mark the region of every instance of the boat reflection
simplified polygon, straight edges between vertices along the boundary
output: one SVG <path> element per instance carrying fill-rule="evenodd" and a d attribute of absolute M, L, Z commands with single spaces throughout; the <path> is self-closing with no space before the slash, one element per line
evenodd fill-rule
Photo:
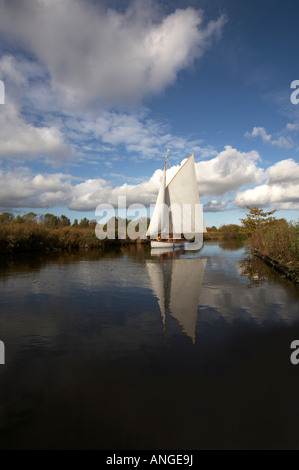
<path fill-rule="evenodd" d="M 207 258 L 198 258 L 190 259 L 178 258 L 182 250 L 174 251 L 170 254 L 169 250 L 164 256 L 160 251 L 158 259 L 146 261 L 147 270 L 149 275 L 153 292 L 158 300 L 163 322 L 165 335 L 167 336 L 167 321 L 168 315 L 176 319 L 183 332 L 195 343 L 195 336 L 198 306 Z"/>

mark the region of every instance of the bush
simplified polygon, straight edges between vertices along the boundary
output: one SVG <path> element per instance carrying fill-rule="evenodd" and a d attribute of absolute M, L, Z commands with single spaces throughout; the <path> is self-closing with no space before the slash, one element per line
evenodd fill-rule
<path fill-rule="evenodd" d="M 265 229 L 256 230 L 253 234 L 250 244 L 252 249 L 286 266 L 299 277 L 299 223 L 289 223 L 283 220 L 278 222 L 274 225 Z"/>

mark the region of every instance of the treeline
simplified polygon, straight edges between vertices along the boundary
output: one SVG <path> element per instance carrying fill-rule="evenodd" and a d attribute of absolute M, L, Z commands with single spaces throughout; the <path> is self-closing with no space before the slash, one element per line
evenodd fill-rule
<path fill-rule="evenodd" d="M 221 240 L 238 239 L 238 240 L 246 238 L 246 237 L 242 230 L 242 227 L 236 224 L 226 224 L 228 225 L 223 225 L 218 228 L 218 230 L 215 226 L 209 227 L 207 227 L 207 231 L 204 235 L 204 240 L 208 241 L 209 240 Z"/>
<path fill-rule="evenodd" d="M 100 249 L 109 245 L 116 245 L 134 243 L 139 243 L 143 241 L 139 239 L 133 240 L 128 237 L 124 240 L 118 240 L 118 225 L 121 220 L 123 227 L 124 220 L 115 218 L 114 222 L 115 230 L 115 239 L 106 238 L 105 240 L 99 240 L 95 233 L 96 221 L 85 218 L 79 221 L 76 218 L 72 224 L 70 219 L 64 215 L 58 216 L 50 213 L 42 215 L 38 215 L 33 212 L 30 212 L 24 215 L 15 215 L 10 212 L 4 212 L 0 214 L 0 253 L 39 252 L 50 252 L 62 250 L 67 251 L 82 249 Z M 203 235 L 205 240 L 218 240 L 239 238 L 242 236 L 240 232 L 240 226 L 232 224 L 223 226 L 218 229 L 215 227 L 208 228 L 207 233 Z M 150 219 L 147 219 L 142 225 L 146 227 L 149 225 Z M 108 224 L 104 224 L 103 230 L 106 230 Z M 129 220 L 125 220 L 126 227 L 130 222 Z M 135 229 L 138 230 L 138 222 Z"/>
<path fill-rule="evenodd" d="M 63 250 L 68 251 L 79 249 L 88 249 L 101 248 L 106 245 L 115 244 L 120 244 L 116 234 L 116 240 L 107 239 L 102 241 L 97 238 L 95 234 L 96 221 L 85 218 L 79 221 L 76 218 L 73 223 L 64 215 L 58 217 L 52 214 L 47 214 L 40 216 L 32 212 L 21 216 L 19 215 L 15 216 L 9 212 L 5 212 L 0 215 L 0 253 L 4 254 L 9 254 L 23 252 L 51 252 Z M 121 240 L 122 244 L 132 242 L 129 240 Z"/>
<path fill-rule="evenodd" d="M 94 220 L 90 221 L 86 218 L 81 219 L 80 223 L 76 218 L 72 225 L 69 218 L 64 215 L 59 216 L 49 213 L 39 216 L 33 212 L 30 212 L 22 216 L 19 215 L 15 216 L 10 212 L 4 212 L 0 214 L 0 223 L 11 222 L 18 224 L 29 223 L 37 223 L 42 224 L 46 227 L 52 228 L 61 227 L 71 227 L 88 228 L 90 227 L 94 229 L 96 224 Z"/>

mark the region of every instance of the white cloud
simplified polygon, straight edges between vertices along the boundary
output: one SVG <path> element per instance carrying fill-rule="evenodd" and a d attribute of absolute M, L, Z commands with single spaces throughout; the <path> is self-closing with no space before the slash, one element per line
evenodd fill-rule
<path fill-rule="evenodd" d="M 17 61 L 13 56 L 9 55 L 5 55 L 1 58 L 0 63 L 0 70 L 1 78 L 4 80 L 8 79 L 20 87 L 27 85 L 27 81 L 24 75 L 20 70 L 20 68 Z"/>
<path fill-rule="evenodd" d="M 235 204 L 242 207 L 249 206 L 259 206 L 261 207 L 268 206 L 274 209 L 280 209 L 299 210 L 299 164 L 290 158 L 277 163 L 269 168 L 267 171 L 268 179 L 264 184 L 248 190 L 238 193 L 235 199 Z"/>
<path fill-rule="evenodd" d="M 238 194 L 235 199 L 235 203 L 239 206 L 243 207 L 247 206 L 257 206 L 261 207 L 270 206 L 277 209 L 299 209 L 299 185 L 292 184 L 294 185 L 283 186 L 278 184 L 270 185 L 265 184 L 252 189 L 250 189 Z"/>
<path fill-rule="evenodd" d="M 175 135 L 170 132 L 170 127 L 167 121 L 149 118 L 149 109 L 141 108 L 137 111 L 126 112 L 101 110 L 96 112 L 91 110 L 82 112 L 71 112 L 62 107 L 58 95 L 51 91 L 44 72 L 37 63 L 22 59 L 18 62 L 11 56 L 6 55 L 0 61 L 0 73 L 5 71 L 5 75 L 9 90 L 5 106 L 1 107 L 0 120 L 0 157 L 7 158 L 18 157 L 18 160 L 35 159 L 41 156 L 46 157 L 47 162 L 57 164 L 63 159 L 69 156 L 73 157 L 76 151 L 77 161 L 87 160 L 91 157 L 101 160 L 102 156 L 112 151 L 116 154 L 130 153 L 130 158 L 136 160 L 161 158 L 167 147 L 171 146 L 171 158 L 177 161 L 181 159 L 182 151 L 188 153 L 194 151 L 203 158 L 217 154 L 211 146 L 203 147 L 201 141 L 197 139 Z"/>
<path fill-rule="evenodd" d="M 0 173 L 0 206 L 9 208 L 18 207 L 49 207 L 65 205 L 74 210 L 88 211 L 93 210 L 101 203 L 118 204 L 118 196 L 126 196 L 128 205 L 135 203 L 147 205 L 155 203 L 162 175 L 162 169 L 157 169 L 149 179 L 138 184 L 125 184 L 114 187 L 111 182 L 101 178 L 88 179 L 79 183 L 69 175 L 64 175 L 60 173 L 44 175 L 33 175 L 29 170 L 24 169 L 14 172 Z M 259 182 L 263 175 L 263 170 L 259 168 L 256 163 L 259 158 L 257 152 L 242 153 L 227 146 L 224 151 L 219 153 L 216 157 L 208 161 L 204 161 L 196 163 L 196 169 L 200 195 L 222 195 L 235 190 L 247 184 Z M 209 206 L 210 210 L 224 209 L 224 202 L 212 200 Z M 180 165 L 171 167 L 167 171 L 167 180 L 171 178 L 178 169 Z"/>
<path fill-rule="evenodd" d="M 259 183 L 266 178 L 265 182 L 254 187 L 238 193 L 235 198 L 234 202 L 236 206 L 243 207 L 247 205 L 268 206 L 275 209 L 287 209 L 294 210 L 299 208 L 299 165 L 292 159 L 281 161 L 270 167 L 266 172 L 256 165 L 259 158 L 257 152 L 242 153 L 228 146 L 213 159 L 196 163 L 196 169 L 200 195 L 206 198 L 213 196 L 211 200 L 205 204 L 205 210 L 212 212 L 224 210 L 230 201 L 214 198 L 218 195 L 227 195 L 249 184 Z M 134 184 L 126 183 L 116 187 L 108 180 L 101 178 L 88 179 L 82 182 L 77 182 L 72 176 L 62 173 L 33 175 L 26 167 L 14 171 L 0 172 L 0 207 L 5 209 L 21 207 L 36 208 L 49 208 L 63 205 L 73 210 L 92 211 L 101 203 L 108 203 L 116 206 L 118 202 L 118 196 L 126 196 L 127 204 L 139 203 L 147 206 L 155 202 L 162 175 L 162 170 L 156 170 L 149 180 Z M 168 181 L 175 173 L 180 166 L 173 166 L 166 171 Z"/>
<path fill-rule="evenodd" d="M 167 16 L 159 18 L 151 2 L 135 2 L 123 13 L 110 9 L 104 10 L 100 5 L 80 0 L 62 0 L 53 2 L 28 0 L 24 2 L 2 2 L 0 8 L 0 30 L 8 37 L 21 42 L 23 46 L 33 52 L 46 67 L 50 74 L 53 87 L 63 91 L 69 103 L 80 101 L 85 102 L 99 98 L 112 102 L 136 100 L 150 94 L 157 93 L 174 82 L 179 71 L 191 65 L 209 47 L 211 40 L 220 35 L 225 21 L 224 16 L 203 26 L 202 12 L 190 8 L 178 10 Z"/>
<path fill-rule="evenodd" d="M 39 157 L 46 157 L 47 161 L 55 164 L 61 159 L 71 155 L 73 151 L 68 144 L 64 141 L 64 137 L 59 128 L 54 125 L 33 124 L 26 121 L 26 114 L 23 109 L 23 102 L 32 86 L 29 86 L 29 80 L 44 77 L 44 72 L 40 66 L 35 62 L 31 62 L 23 58 L 17 59 L 11 55 L 4 55 L 0 60 L 0 75 L 6 83 L 6 104 L 0 108 L 0 157 L 5 158 L 10 158 L 17 157 L 23 159 L 35 159 Z"/>
<path fill-rule="evenodd" d="M 1 108 L 0 119 L 0 156 L 4 158 L 19 157 L 33 159 L 41 156 L 46 157 L 49 162 L 56 162 L 60 159 L 71 155 L 71 150 L 65 142 L 62 134 L 60 130 L 53 126 L 46 126 L 36 127 L 33 125 L 25 122 L 16 104 L 12 102 L 8 102 Z"/>
<path fill-rule="evenodd" d="M 205 204 L 204 205 L 204 212 L 218 212 L 223 210 L 227 208 L 228 204 L 228 202 L 226 201 L 216 200 L 212 200 Z"/>
<path fill-rule="evenodd" d="M 299 123 L 287 123 L 286 128 L 288 131 L 295 132 L 299 131 Z"/>
<path fill-rule="evenodd" d="M 268 169 L 267 174 L 269 178 L 268 180 L 268 184 L 282 183 L 295 182 L 293 183 L 299 182 L 299 164 L 292 159 L 287 159 L 280 161 L 275 164 Z"/>
<path fill-rule="evenodd" d="M 105 150 L 118 149 L 119 153 L 123 149 L 131 155 L 131 158 L 138 158 L 139 161 L 143 159 L 162 159 L 167 147 L 171 148 L 170 159 L 181 160 L 182 154 L 191 154 L 193 150 L 199 155 L 205 158 L 216 153 L 212 147 L 203 147 L 201 140 L 173 135 L 170 131 L 169 126 L 167 122 L 160 120 L 156 120 L 149 118 L 147 109 L 142 109 L 141 111 L 128 113 L 120 112 L 101 112 L 99 116 L 95 117 L 86 113 L 84 117 L 77 119 L 73 117 L 64 121 L 68 128 L 69 135 L 74 134 L 74 138 L 79 135 L 80 139 L 96 139 L 96 143 L 91 144 Z"/>
<path fill-rule="evenodd" d="M 258 167 L 257 163 L 260 159 L 258 152 L 252 151 L 247 153 L 238 151 L 230 146 L 226 146 L 224 150 L 218 154 L 215 158 L 207 161 L 203 161 L 196 164 L 196 171 L 200 194 L 207 195 L 221 195 L 239 188 L 245 185 L 260 182 L 263 178 L 264 173 L 262 169 Z"/>
<path fill-rule="evenodd" d="M 72 187 L 69 175 L 57 174 L 42 175 L 40 174 L 33 176 L 31 172 L 26 168 L 20 168 L 13 171 L 0 171 L 0 207 L 5 208 L 16 208 L 20 207 L 37 208 L 47 208 L 59 205 L 66 205 L 69 201 L 69 195 L 72 191 Z"/>
<path fill-rule="evenodd" d="M 264 143 L 268 143 L 272 145 L 272 146 L 276 146 L 282 148 L 290 148 L 294 145 L 290 137 L 280 136 L 276 139 L 273 139 L 271 134 L 267 133 L 264 127 L 254 127 L 251 133 L 247 132 L 245 134 L 246 137 L 261 137 Z"/>
<path fill-rule="evenodd" d="M 251 133 L 247 132 L 245 134 L 246 137 L 255 137 L 260 136 L 264 142 L 270 142 L 272 137 L 271 134 L 267 134 L 267 133 L 264 127 L 254 127 Z"/>

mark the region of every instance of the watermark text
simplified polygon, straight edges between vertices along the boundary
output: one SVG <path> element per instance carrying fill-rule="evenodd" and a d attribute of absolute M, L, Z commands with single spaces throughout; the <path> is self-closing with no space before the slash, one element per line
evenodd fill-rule
<path fill-rule="evenodd" d="M 4 342 L 0 340 L 0 365 L 6 364 L 5 363 L 5 347 Z"/>
<path fill-rule="evenodd" d="M 203 208 L 203 204 L 173 204 L 169 206 L 165 204 L 151 205 L 151 221 L 148 229 L 148 215 L 147 208 L 141 204 L 133 204 L 127 207 L 125 196 L 119 196 L 116 211 L 113 205 L 104 203 L 97 206 L 95 213 L 96 217 L 101 219 L 96 222 L 95 233 L 98 239 L 102 240 L 107 239 L 124 239 L 128 238 L 132 240 L 145 239 L 148 235 L 151 239 L 155 239 L 159 236 L 164 240 L 169 238 L 171 233 L 174 238 L 179 238 L 182 234 L 186 240 L 192 240 L 195 234 L 204 233 Z"/>
<path fill-rule="evenodd" d="M 291 344 L 291 349 L 294 349 L 290 357 L 290 360 L 293 365 L 298 365 L 299 363 L 299 340 L 293 340 Z"/>
<path fill-rule="evenodd" d="M 291 103 L 297 105 L 299 102 L 299 80 L 293 80 L 291 84 L 291 89 L 295 89 L 296 90 L 292 92 L 290 97 Z"/>
<path fill-rule="evenodd" d="M 3 81 L 1 79 L 0 81 L 0 104 L 5 104 L 5 86 Z"/>

